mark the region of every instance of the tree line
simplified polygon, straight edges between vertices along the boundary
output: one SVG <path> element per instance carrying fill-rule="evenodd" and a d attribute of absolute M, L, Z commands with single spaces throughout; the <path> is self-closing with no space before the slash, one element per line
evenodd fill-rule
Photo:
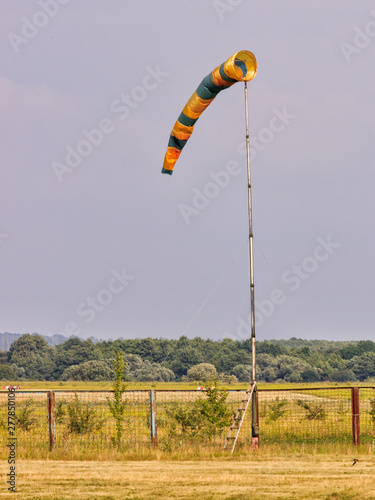
<path fill-rule="evenodd" d="M 12 343 L 8 351 L 0 351 L 0 380 L 80 380 L 101 381 L 113 379 L 113 367 L 111 363 L 118 351 L 122 352 L 126 364 L 123 376 L 124 380 L 145 381 L 166 381 L 218 379 L 228 383 L 249 381 L 251 376 L 251 348 L 249 340 L 240 341 L 228 338 L 218 341 L 196 337 L 192 339 L 183 336 L 176 340 L 148 338 L 94 342 L 73 337 L 55 346 L 50 346 L 45 339 L 38 335 L 24 334 Z M 257 349 L 257 377 L 259 381 L 270 382 L 310 382 L 331 381 L 336 382 L 363 381 L 375 376 L 375 343 L 371 341 L 343 341 L 305 340 L 294 338 L 287 340 L 258 341 L 256 345 Z"/>

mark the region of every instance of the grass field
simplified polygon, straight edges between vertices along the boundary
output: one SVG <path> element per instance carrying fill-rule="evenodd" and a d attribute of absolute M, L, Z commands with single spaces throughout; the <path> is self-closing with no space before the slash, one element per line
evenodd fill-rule
<path fill-rule="evenodd" d="M 29 397 L 33 402 L 33 413 L 29 414 L 30 429 L 18 429 L 17 493 L 8 493 L 6 482 L 9 467 L 6 460 L 7 449 L 4 441 L 0 466 L 1 479 L 0 498 L 39 499 L 103 499 L 156 500 L 160 499 L 203 500 L 277 500 L 362 500 L 375 499 L 375 437 L 374 420 L 370 414 L 369 398 L 373 398 L 373 389 L 361 389 L 361 447 L 355 448 L 351 443 L 351 413 L 349 384 L 335 391 L 313 391 L 317 384 L 281 384 L 277 386 L 264 384 L 261 388 L 278 389 L 310 388 L 303 392 L 260 392 L 259 404 L 261 435 L 261 448 L 251 452 L 249 448 L 249 429 L 244 422 L 243 437 L 232 457 L 222 450 L 223 437 L 211 446 L 181 441 L 169 449 L 166 445 L 169 429 L 164 424 L 166 407 L 177 399 L 187 406 L 190 400 L 202 396 L 196 392 L 197 383 L 152 384 L 138 383 L 127 386 L 131 390 L 157 389 L 158 448 L 154 449 L 150 446 L 149 415 L 149 394 L 136 392 L 127 394 L 129 419 L 124 436 L 137 440 L 138 446 L 127 446 L 118 450 L 108 444 L 113 431 L 106 402 L 107 393 L 78 393 L 83 405 L 87 400 L 104 419 L 105 425 L 96 437 L 95 432 L 74 436 L 68 433 L 66 421 L 57 423 L 57 447 L 50 452 L 48 445 L 47 395 L 39 392 L 33 394 L 19 393 L 17 402 L 20 413 Z M 111 383 L 57 382 L 26 382 L 21 385 L 22 391 L 61 390 L 111 390 Z M 310 418 L 304 407 L 298 404 L 301 398 L 313 408 L 324 405 L 324 418 Z M 56 392 L 56 404 L 75 395 Z M 229 405 L 242 394 L 231 392 L 228 397 Z M 234 384 L 228 389 L 245 389 L 245 384 Z M 1 431 L 6 439 L 5 413 Z M 191 393 L 181 393 L 185 389 L 190 389 Z M 168 392 L 171 388 L 181 392 Z M 353 465 L 354 458 L 359 460 Z"/>
<path fill-rule="evenodd" d="M 113 390 L 113 382 L 109 381 L 94 382 L 84 381 L 41 381 L 23 380 L 21 381 L 4 381 L 0 383 L 0 389 L 6 385 L 19 385 L 22 390 L 51 390 Z M 159 390 L 195 390 L 203 383 L 195 381 L 196 382 L 127 382 L 126 385 L 127 390 L 148 390 L 152 389 Z M 358 387 L 370 385 L 367 383 L 356 382 L 340 383 L 327 382 L 305 383 L 265 383 L 260 382 L 257 387 L 262 390 L 265 389 L 273 390 L 282 389 L 292 389 L 326 387 Z M 243 390 L 248 387 L 249 383 L 237 383 L 233 384 L 217 384 L 221 387 L 225 387 L 231 390 Z"/>
<path fill-rule="evenodd" d="M 17 466 L 17 493 L 8 493 L 5 484 L 5 476 L 7 472 L 7 464 L 3 462 L 0 467 L 2 479 L 0 490 L 0 498 L 45 499 L 55 500 L 72 499 L 120 499 L 143 500 L 172 499 L 189 500 L 193 499 L 206 500 L 303 500 L 366 500 L 375 498 L 375 458 L 367 455 L 306 455 L 264 456 L 260 453 L 238 459 L 218 459 L 207 461 L 129 461 L 125 462 L 71 461 L 18 461 Z M 357 458 L 358 462 L 353 466 L 353 458 Z"/>

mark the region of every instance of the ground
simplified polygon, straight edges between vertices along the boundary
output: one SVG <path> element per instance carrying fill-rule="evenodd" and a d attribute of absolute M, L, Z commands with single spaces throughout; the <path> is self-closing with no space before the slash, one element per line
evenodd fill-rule
<path fill-rule="evenodd" d="M 375 457 L 367 455 L 352 457 L 348 456 L 318 455 L 287 455 L 283 457 L 252 457 L 216 459 L 211 461 L 138 461 L 119 462 L 17 460 L 17 481 L 18 493 L 8 494 L 5 475 L 10 471 L 6 462 L 1 464 L 1 475 L 0 498 L 45 499 L 53 500 L 72 499 L 121 499 L 144 500 L 172 499 L 187 500 L 277 500 L 321 500 L 360 500 L 375 499 Z M 359 459 L 353 466 L 354 458 Z"/>

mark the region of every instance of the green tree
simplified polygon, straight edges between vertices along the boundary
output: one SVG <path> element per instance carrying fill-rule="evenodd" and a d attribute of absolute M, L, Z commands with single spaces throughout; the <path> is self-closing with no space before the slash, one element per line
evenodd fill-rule
<path fill-rule="evenodd" d="M 169 382 L 175 379 L 175 374 L 169 369 L 158 363 L 155 363 L 148 360 L 143 360 L 140 356 L 133 354 L 125 354 L 124 359 L 126 364 L 125 369 L 125 380 L 150 381 L 154 381 Z"/>
<path fill-rule="evenodd" d="M 207 386 L 204 391 L 205 398 L 197 399 L 196 406 L 198 412 L 202 417 L 205 422 L 209 424 L 205 431 L 209 438 L 211 437 L 230 425 L 233 415 L 226 405 L 226 401 L 228 396 L 228 389 L 218 389 L 216 381 L 213 384 L 209 381 L 205 381 Z"/>
<path fill-rule="evenodd" d="M 9 352 L 9 362 L 18 366 L 24 368 L 26 377 L 30 379 L 41 380 L 49 380 L 53 379 L 53 373 L 55 369 L 55 348 L 50 347 L 46 341 L 41 336 L 37 335 L 24 334 L 11 345 Z"/>
<path fill-rule="evenodd" d="M 348 345 L 339 350 L 339 352 L 342 358 L 348 360 L 352 359 L 355 356 L 360 356 L 367 352 L 375 352 L 375 342 L 368 340 L 366 341 L 359 341 Z"/>
<path fill-rule="evenodd" d="M 182 347 L 176 347 L 176 350 L 171 353 L 170 357 L 172 360 L 167 367 L 171 369 L 176 375 L 176 376 L 181 377 L 186 374 L 188 369 L 195 365 L 203 362 L 203 354 L 198 349 L 182 344 Z"/>
<path fill-rule="evenodd" d="M 217 379 L 218 375 L 216 368 L 212 364 L 206 363 L 201 363 L 190 368 L 187 372 L 187 379 L 191 381 L 201 381 Z"/>
<path fill-rule="evenodd" d="M 175 376 L 172 370 L 162 366 L 157 363 L 153 363 L 146 359 L 139 368 L 129 373 L 133 379 L 139 381 L 150 381 L 169 382 L 174 380 Z"/>
<path fill-rule="evenodd" d="M 277 374 L 277 379 L 282 379 L 288 382 L 298 382 L 302 380 L 301 375 L 302 372 L 310 367 L 307 363 L 293 356 L 282 355 L 276 358 Z"/>
<path fill-rule="evenodd" d="M 352 370 L 344 369 L 342 370 L 336 370 L 330 373 L 329 377 L 331 381 L 338 382 L 344 382 L 353 381 L 357 380 L 357 378 Z"/>
<path fill-rule="evenodd" d="M 222 390 L 218 389 L 216 382 L 206 381 L 205 383 L 207 387 L 202 393 L 201 397 L 191 404 L 178 403 L 174 403 L 166 408 L 166 412 L 167 420 L 162 423 L 163 427 L 167 427 L 166 440 L 177 438 L 181 443 L 181 439 L 189 439 L 210 440 L 215 436 L 222 433 L 222 431 L 230 425 L 233 417 L 232 413 L 226 405 L 226 400 L 229 392 L 226 389 Z"/>
<path fill-rule="evenodd" d="M 269 383 L 272 382 L 276 381 L 278 379 L 278 375 L 276 367 L 272 366 L 269 367 L 265 368 L 264 368 L 258 376 L 259 379 Z M 258 372 L 260 370 L 257 370 L 257 374 Z"/>
<path fill-rule="evenodd" d="M 79 365 L 87 361 L 98 360 L 101 358 L 101 353 L 99 348 L 89 339 L 85 341 L 74 337 L 72 337 L 62 344 L 56 346 L 56 361 L 55 378 L 59 379 L 65 370 L 69 367 L 75 365 Z"/>
<path fill-rule="evenodd" d="M 232 370 L 232 374 L 237 377 L 237 379 L 241 382 L 250 382 L 252 373 L 252 367 L 253 366 L 249 365 L 240 364 L 235 366 Z"/>
<path fill-rule="evenodd" d="M 67 368 L 63 373 L 61 377 L 62 380 L 70 380 L 93 381 L 102 381 L 111 380 L 113 376 L 113 371 L 110 367 L 106 361 L 91 360 L 82 363 L 78 365 L 73 365 Z"/>
<path fill-rule="evenodd" d="M 367 378 L 375 376 L 375 352 L 367 352 L 359 356 L 355 356 L 348 362 L 347 367 L 350 371 L 351 369 L 361 382 Z"/>
<path fill-rule="evenodd" d="M 321 379 L 320 374 L 318 369 L 316 368 L 306 367 L 301 373 L 301 378 L 303 382 L 307 383 L 320 381 Z"/>
<path fill-rule="evenodd" d="M 264 341 L 260 342 L 256 342 L 256 349 L 258 354 L 265 353 L 275 357 L 287 353 L 287 350 L 280 345 L 274 342 L 270 341 Z"/>
<path fill-rule="evenodd" d="M 0 380 L 5 380 L 9 381 L 14 380 L 16 379 L 16 375 L 15 371 L 12 366 L 11 366 L 7 364 L 3 364 L 5 365 L 0 365 Z"/>

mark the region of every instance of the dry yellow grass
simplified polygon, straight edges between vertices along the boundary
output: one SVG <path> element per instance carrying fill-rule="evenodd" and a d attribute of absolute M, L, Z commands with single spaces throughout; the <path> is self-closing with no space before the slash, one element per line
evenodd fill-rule
<path fill-rule="evenodd" d="M 20 460 L 17 465 L 18 494 L 8 494 L 5 485 L 6 463 L 1 464 L 2 485 L 0 491 L 0 498 L 45 499 L 55 500 L 72 499 L 120 499 L 143 500 L 173 499 L 188 500 L 264 500 L 295 500 L 366 500 L 375 498 L 375 458 L 367 455 L 357 456 L 358 460 L 354 467 L 351 455 L 331 456 L 327 455 L 270 457 L 252 456 L 241 458 L 229 458 L 206 461 L 134 461 L 126 462 L 30 461 Z"/>
<path fill-rule="evenodd" d="M 102 381 L 98 382 L 88 381 L 43 381 L 22 380 L 18 381 L 2 381 L 1 388 L 7 385 L 19 385 L 22 390 L 41 391 L 66 390 L 113 390 L 113 381 Z M 305 383 L 270 383 L 262 382 L 258 383 L 258 388 L 261 390 L 267 389 L 271 390 L 280 389 L 292 389 L 326 387 L 324 388 L 335 387 L 358 387 L 372 385 L 372 384 L 357 381 L 352 383 L 339 383 L 327 382 Z M 125 383 L 128 390 L 196 390 L 198 386 L 202 386 L 202 382 L 139 382 L 134 381 Z M 230 390 L 244 390 L 248 387 L 249 383 L 236 383 L 232 384 L 219 384 L 220 387 L 226 387 Z"/>

